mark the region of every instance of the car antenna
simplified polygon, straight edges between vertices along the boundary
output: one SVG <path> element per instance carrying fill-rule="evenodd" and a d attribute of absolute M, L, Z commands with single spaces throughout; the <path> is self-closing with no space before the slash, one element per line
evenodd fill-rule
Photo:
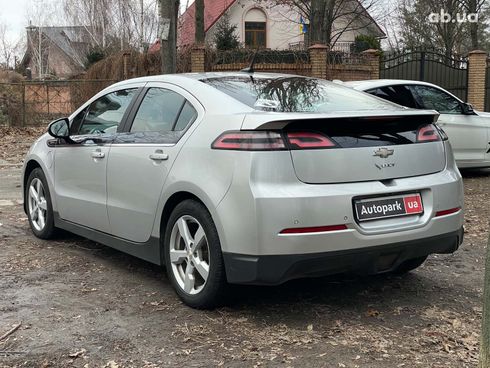
<path fill-rule="evenodd" d="M 249 66 L 240 70 L 242 72 L 250 73 L 254 73 L 254 66 L 257 54 L 258 54 L 259 49 L 257 48 L 252 58 L 251 62 Z"/>

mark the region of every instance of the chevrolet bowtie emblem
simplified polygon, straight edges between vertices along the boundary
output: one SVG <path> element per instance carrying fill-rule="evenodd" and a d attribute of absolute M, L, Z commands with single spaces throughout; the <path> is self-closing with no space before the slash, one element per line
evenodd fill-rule
<path fill-rule="evenodd" d="M 393 155 L 394 151 L 393 149 L 381 148 L 375 151 L 373 156 L 377 156 L 381 158 L 386 158 L 391 155 Z"/>

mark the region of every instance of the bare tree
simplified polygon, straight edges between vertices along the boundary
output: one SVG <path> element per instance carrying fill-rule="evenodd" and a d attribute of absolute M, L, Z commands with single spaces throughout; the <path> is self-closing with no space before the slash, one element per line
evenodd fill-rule
<path fill-rule="evenodd" d="M 145 45 L 154 41 L 157 35 L 158 17 L 157 8 L 158 4 L 157 0 L 63 0 L 64 7 L 64 12 L 72 24 L 85 27 L 87 31 L 92 37 L 93 45 L 107 51 L 111 49 L 137 48 L 143 51 Z"/>
<path fill-rule="evenodd" d="M 377 25 L 370 13 L 376 14 L 378 16 L 384 16 L 383 0 L 275 0 L 274 3 L 279 6 L 284 5 L 296 9 L 301 14 L 303 18 L 309 20 L 308 45 L 317 42 L 334 46 L 346 32 L 357 32 Z"/>
<path fill-rule="evenodd" d="M 430 0 L 401 0 L 400 5 L 400 33 L 405 49 L 428 49 L 438 51 L 448 56 L 456 53 L 460 54 L 479 47 L 485 40 L 485 33 L 487 26 L 484 20 L 484 16 L 489 7 L 488 0 L 441 0 L 437 2 Z M 478 21 L 470 21 L 476 14 Z"/>
<path fill-rule="evenodd" d="M 29 26 L 27 28 L 27 41 L 26 39 L 28 53 L 32 59 L 34 68 L 32 71 L 34 76 L 42 80 L 47 75 L 49 75 L 50 69 L 47 50 L 49 45 L 49 41 L 45 36 L 42 29 L 48 26 L 52 26 L 52 19 L 55 19 L 58 12 L 56 8 L 48 3 L 44 2 L 33 2 L 26 13 Z"/>
<path fill-rule="evenodd" d="M 7 32 L 7 25 L 0 23 L 0 59 L 4 59 L 0 64 L 1 65 L 5 65 L 5 69 L 8 69 L 11 65 L 12 60 L 14 56 L 14 44 L 9 38 Z"/>
<path fill-rule="evenodd" d="M 485 31 L 485 25 L 483 17 L 486 13 L 490 11 L 490 5 L 488 0 L 459 0 L 462 8 L 469 14 L 476 14 L 478 17 L 478 21 L 468 23 L 468 30 L 470 37 L 471 42 L 470 49 L 475 50 L 479 48 L 481 43 L 481 35 L 482 31 Z"/>

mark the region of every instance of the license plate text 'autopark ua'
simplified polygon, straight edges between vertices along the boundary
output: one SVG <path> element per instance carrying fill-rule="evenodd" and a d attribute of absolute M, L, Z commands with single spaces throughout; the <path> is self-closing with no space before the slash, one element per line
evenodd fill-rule
<path fill-rule="evenodd" d="M 385 198 L 359 201 L 354 202 L 358 220 L 362 221 L 393 217 L 423 213 L 423 205 L 419 194 L 415 194 L 398 197 Z"/>

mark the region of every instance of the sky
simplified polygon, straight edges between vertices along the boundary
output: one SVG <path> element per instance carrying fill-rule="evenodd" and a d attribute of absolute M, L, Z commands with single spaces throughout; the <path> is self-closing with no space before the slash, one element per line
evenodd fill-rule
<path fill-rule="evenodd" d="M 60 4 L 63 0 L 0 0 L 0 23 L 7 25 L 9 38 L 10 40 L 15 42 L 25 34 L 25 28 L 28 24 L 28 9 L 40 4 L 47 4 L 50 6 L 55 7 L 56 3 Z M 50 25 L 65 25 L 63 24 L 59 24 L 59 21 L 63 22 L 59 17 L 55 17 L 54 22 Z M 195 1 L 193 0 L 181 0 L 182 7 L 188 3 L 189 5 Z M 36 24 L 34 18 L 32 21 L 35 26 Z M 55 22 L 58 20 L 58 24 Z"/>
<path fill-rule="evenodd" d="M 56 4 L 60 4 L 62 0 L 0 0 L 0 24 L 6 25 L 8 38 L 13 44 L 24 38 L 25 40 L 26 28 L 29 22 L 29 18 L 28 14 L 32 14 L 32 11 L 28 10 L 36 7 L 56 9 Z M 52 25 L 60 25 L 61 17 L 53 17 Z M 31 18 L 33 25 L 36 25 L 36 20 Z"/>
<path fill-rule="evenodd" d="M 7 29 L 10 39 L 14 40 L 20 37 L 26 26 L 27 20 L 26 11 L 28 4 L 31 0 L 0 0 L 0 22 L 7 25 L 8 29 Z"/>

